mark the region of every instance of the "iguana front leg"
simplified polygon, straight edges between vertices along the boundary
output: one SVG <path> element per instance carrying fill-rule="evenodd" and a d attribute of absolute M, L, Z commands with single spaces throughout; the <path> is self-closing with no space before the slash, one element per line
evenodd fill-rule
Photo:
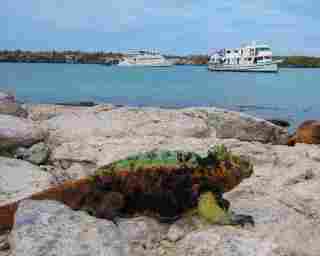
<path fill-rule="evenodd" d="M 246 215 L 238 215 L 228 211 L 225 207 L 221 207 L 221 202 L 227 202 L 227 200 L 221 201 L 222 197 L 216 196 L 211 192 L 207 192 L 200 195 L 198 202 L 198 215 L 207 221 L 212 224 L 231 225 L 239 225 L 244 226 L 245 224 L 249 224 L 254 225 L 254 221 L 252 216 Z M 230 204 L 227 204 L 227 208 L 228 206 Z"/>

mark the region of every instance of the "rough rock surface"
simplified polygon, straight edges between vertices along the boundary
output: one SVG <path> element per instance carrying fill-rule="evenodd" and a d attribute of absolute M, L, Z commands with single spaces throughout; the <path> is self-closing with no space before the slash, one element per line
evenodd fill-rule
<path fill-rule="evenodd" d="M 74 211 L 60 203 L 52 201 L 37 201 L 27 200 L 20 203 L 16 216 L 14 227 L 9 238 L 12 252 L 16 256 L 23 256 L 27 255 L 38 256 L 46 255 L 47 256 L 78 256 L 82 255 L 93 256 L 122 256 L 131 255 L 129 246 L 126 240 L 122 238 L 121 234 L 115 224 L 109 221 L 94 218 L 83 212 L 79 211 Z"/>
<path fill-rule="evenodd" d="M 8 239 L 9 232 L 7 231 L 0 231 L 0 256 L 8 256 L 10 253 L 10 245 Z"/>
<path fill-rule="evenodd" d="M 255 237 L 251 233 L 244 230 L 236 230 L 232 228 L 225 228 L 220 231 L 221 227 L 216 227 L 212 227 L 206 230 L 193 232 L 189 234 L 182 240 L 178 243 L 175 249 L 175 255 L 204 255 L 227 256 L 231 255 L 244 256 L 277 256 L 277 246 L 270 241 Z"/>
<path fill-rule="evenodd" d="M 135 136 L 133 137 L 113 138 L 93 137 L 87 138 L 87 141 L 64 143 L 54 149 L 51 155 L 51 161 L 58 167 L 65 169 L 69 168 L 73 163 L 77 163 L 86 168 L 88 175 L 97 168 L 109 164 L 114 161 L 119 160 L 140 152 L 144 152 L 156 149 L 171 150 L 200 151 L 205 154 L 209 147 L 217 142 L 217 139 L 213 137 L 207 138 L 196 138 L 174 137 L 150 136 Z"/>
<path fill-rule="evenodd" d="M 213 136 L 220 138 L 234 138 L 247 141 L 259 141 L 265 143 L 284 144 L 288 137 L 287 130 L 264 120 L 245 115 L 241 113 L 213 108 L 196 108 L 176 110 L 171 110 L 148 108 L 128 108 L 124 107 L 109 111 L 95 112 L 92 111 L 72 113 L 60 115 L 45 122 L 44 125 L 49 128 L 50 134 L 50 141 L 52 144 L 59 145 L 66 142 L 77 141 L 93 136 L 98 137 L 114 137 L 112 138 L 139 136 L 163 136 L 170 137 L 174 136 L 202 138 Z"/>
<path fill-rule="evenodd" d="M 255 175 L 244 182 L 232 192 L 226 194 L 226 198 L 230 200 L 232 209 L 238 213 L 252 215 L 256 223 L 254 227 L 241 228 L 226 226 L 209 226 L 195 218 L 186 217 L 171 226 L 166 239 L 161 241 L 154 255 L 166 255 L 170 256 L 179 255 L 255 255 L 259 256 L 272 255 L 286 256 L 290 255 L 313 256 L 320 255 L 320 219 L 319 192 L 320 176 L 318 172 L 320 168 L 320 147 L 300 144 L 295 147 L 265 145 L 257 142 L 255 143 L 243 142 L 236 140 L 220 140 L 233 151 L 250 156 L 255 165 Z"/>
<path fill-rule="evenodd" d="M 205 113 L 207 122 L 210 128 L 214 131 L 217 138 L 225 139 L 232 138 L 238 139 L 242 141 L 258 141 L 263 143 L 282 144 L 286 144 L 288 137 L 288 133 L 287 129 L 277 126 L 272 123 L 262 119 L 257 118 L 243 113 L 221 109 L 212 107 L 210 108 L 192 108 L 183 111 L 190 111 L 193 113 Z"/>
<path fill-rule="evenodd" d="M 18 148 L 16 152 L 15 153 L 15 157 L 32 163 L 38 165 L 46 163 L 49 157 L 49 148 L 45 143 L 42 142 L 35 144 L 28 149 L 24 148 Z"/>
<path fill-rule="evenodd" d="M 167 225 L 162 225 L 152 218 L 142 216 L 130 219 L 120 219 L 117 223 L 121 233 L 124 238 L 129 241 L 131 250 L 134 255 L 144 255 L 144 253 L 148 253 L 153 251 L 159 246 L 159 242 L 164 238 L 168 228 Z"/>
<path fill-rule="evenodd" d="M 193 256 L 204 255 L 219 255 L 232 256 L 239 255 L 316 256 L 320 256 L 320 146 L 299 144 L 294 147 L 278 145 L 287 134 L 283 129 L 264 121 L 251 118 L 247 119 L 241 114 L 227 111 L 207 109 L 187 109 L 174 111 L 146 109 L 141 110 L 121 108 L 109 111 L 100 110 L 95 113 L 90 110 L 88 115 L 83 113 L 63 113 L 42 123 L 50 129 L 50 145 L 53 150 L 50 159 L 58 168 L 63 178 L 78 178 L 92 173 L 96 168 L 139 152 L 157 149 L 194 151 L 198 153 L 205 153 L 211 145 L 223 143 L 233 152 L 249 156 L 254 165 L 255 174 L 231 192 L 224 195 L 230 200 L 232 210 L 239 213 L 252 215 L 256 223 L 254 227 L 211 226 L 201 222 L 198 218 L 186 216 L 169 227 L 158 223 L 151 219 L 143 217 L 119 221 L 119 232 L 126 239 L 134 241 L 128 245 L 134 249 L 130 255 L 166 255 L 170 256 L 183 255 Z M 42 227 L 43 241 L 52 241 L 49 224 Z M 21 247 L 29 248 L 30 243 L 22 243 Z M 28 239 L 27 234 L 25 238 L 19 235 L 19 239 Z M 0 157 L 0 176 L 2 170 Z M 221 139 L 226 137 L 234 139 Z"/>
<path fill-rule="evenodd" d="M 11 201 L 15 201 L 45 189 L 49 187 L 52 180 L 52 176 L 50 174 L 43 171 L 40 168 L 29 163 L 21 160 L 0 157 L 0 206 L 6 202 Z"/>
<path fill-rule="evenodd" d="M 163 149 L 181 149 L 203 153 L 211 146 L 218 143 L 223 143 L 232 151 L 240 154 L 249 156 L 255 167 L 255 174 L 233 191 L 225 195 L 230 200 L 233 210 L 239 213 L 252 215 L 256 223 L 255 227 L 242 232 L 239 228 L 229 227 L 198 227 L 194 230 L 187 221 L 180 229 L 180 233 L 172 235 L 172 228 L 168 238 L 160 242 L 158 249 L 146 250 L 146 255 L 151 252 L 155 255 L 170 255 L 178 250 L 180 255 L 199 255 L 196 247 L 198 242 L 194 242 L 195 250 L 183 246 L 197 240 L 198 235 L 193 236 L 193 232 L 200 232 L 200 236 L 216 237 L 222 244 L 208 241 L 210 249 L 204 248 L 204 255 L 212 255 L 211 246 L 219 251 L 225 252 L 225 255 L 233 255 L 228 244 L 240 255 L 286 255 L 306 255 L 313 256 L 320 255 L 320 197 L 320 176 L 318 172 L 320 168 L 320 147 L 316 145 L 309 145 L 299 144 L 294 147 L 278 145 L 263 144 L 259 142 L 245 142 L 234 139 L 219 139 L 210 137 L 206 139 L 174 137 L 170 138 L 160 137 L 147 137 L 139 138 L 132 138 L 108 139 L 100 141 L 101 144 L 97 143 L 81 145 L 87 149 L 81 152 L 91 152 L 96 144 L 95 153 L 81 155 L 84 162 L 90 162 L 102 165 L 136 152 L 154 148 Z M 72 152 L 74 158 L 78 158 L 76 149 L 71 144 L 69 149 L 63 153 Z M 256 250 L 262 246 L 265 250 Z M 188 239 L 189 243 L 183 240 Z"/>
<path fill-rule="evenodd" d="M 49 130 L 49 140 L 50 144 L 58 145 L 69 142 L 84 140 L 90 137 L 102 137 L 106 138 L 110 137 L 117 138 L 131 136 L 160 136 L 203 137 L 209 136 L 209 130 L 204 120 L 199 118 L 190 116 L 178 111 L 147 108 L 142 109 L 136 108 L 120 108 L 115 110 L 92 113 L 83 113 L 59 115 L 44 122 L 44 124 Z"/>
<path fill-rule="evenodd" d="M 74 106 L 57 105 L 51 104 L 25 104 L 24 106 L 26 109 L 28 113 L 28 118 L 29 118 L 35 121 L 42 121 L 64 114 L 73 114 L 77 115 L 77 113 L 86 113 L 90 112 L 95 113 L 106 111 L 109 111 L 117 107 L 110 104 L 103 104 L 92 107 Z"/>
<path fill-rule="evenodd" d="M 0 149 L 12 147 L 25 146 L 29 146 L 35 143 L 44 139 L 46 132 L 35 123 L 29 120 L 13 116 L 0 114 Z"/>
<path fill-rule="evenodd" d="M 320 147 L 304 145 L 300 144 L 294 147 L 263 145 L 259 143 L 250 143 L 229 142 L 229 146 L 233 151 L 249 155 L 255 164 L 255 174 L 253 178 L 247 180 L 245 186 L 240 186 L 228 195 L 234 209 L 245 214 L 250 214 L 255 218 L 256 225 L 253 230 L 254 234 L 274 242 L 278 244 L 279 250 L 279 255 L 320 255 L 320 221 L 319 192 L 320 176 L 318 172 L 320 168 L 320 162 L 317 156 L 320 156 Z"/>
<path fill-rule="evenodd" d="M 123 108 L 106 111 L 83 111 L 71 114 L 61 114 L 42 123 L 49 131 L 49 146 L 53 152 L 51 157 L 52 163 L 67 170 L 74 163 L 81 163 L 87 167 L 88 163 L 93 169 L 121 158 L 125 158 L 130 154 L 154 149 L 159 147 L 171 149 L 175 148 L 179 149 L 192 150 L 199 144 L 210 145 L 219 138 L 234 138 L 247 141 L 258 141 L 266 143 L 284 144 L 289 136 L 286 130 L 269 122 L 235 112 L 212 108 L 195 108 L 175 110 L 171 110 L 148 108 Z"/>
<path fill-rule="evenodd" d="M 0 92 L 0 113 L 10 115 L 22 117 L 27 117 L 27 112 L 20 104 L 16 102 L 14 96 L 12 96 L 3 92 Z"/>
<path fill-rule="evenodd" d="M 73 163 L 70 168 L 67 169 L 63 169 L 55 166 L 49 165 L 39 165 L 42 170 L 51 174 L 53 178 L 52 184 L 55 185 L 61 184 L 69 180 L 75 180 L 86 177 L 93 173 L 95 171 L 92 169 L 86 167 L 88 166 L 77 163 Z"/>

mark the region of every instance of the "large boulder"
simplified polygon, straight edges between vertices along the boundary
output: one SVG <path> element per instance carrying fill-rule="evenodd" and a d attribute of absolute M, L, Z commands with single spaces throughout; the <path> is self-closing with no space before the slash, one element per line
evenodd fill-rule
<path fill-rule="evenodd" d="M 320 147 L 300 144 L 293 148 L 286 146 L 244 142 L 233 139 L 219 141 L 235 152 L 249 156 L 254 164 L 254 175 L 232 191 L 224 195 L 231 203 L 231 210 L 239 214 L 247 214 L 253 216 L 256 226 L 242 228 L 226 226 L 211 226 L 202 222 L 197 218 L 185 217 L 170 227 L 167 240 L 161 241 L 156 255 L 238 255 L 255 255 L 259 256 L 274 255 L 302 255 L 315 256 L 320 255 L 320 189 L 320 177 L 319 173 L 320 167 Z"/>
<path fill-rule="evenodd" d="M 44 164 L 46 163 L 49 157 L 49 148 L 45 143 L 41 142 L 31 146 L 30 148 L 25 148 L 21 147 L 16 150 L 15 153 L 15 157 L 32 163 L 37 165 Z"/>
<path fill-rule="evenodd" d="M 187 138 L 176 136 L 178 137 L 148 136 L 127 136 L 129 137 L 117 138 L 89 137 L 86 141 L 79 141 L 64 143 L 53 150 L 50 156 L 50 161 L 54 163 L 55 166 L 65 169 L 71 168 L 75 163 L 80 164 L 85 167 L 87 175 L 91 173 L 97 168 L 127 157 L 133 154 L 159 149 L 168 150 L 176 150 L 195 151 L 203 153 L 206 153 L 209 147 L 216 144 L 217 140 L 213 137 L 205 138 Z M 82 169 L 78 168 L 79 172 L 83 173 Z"/>
<path fill-rule="evenodd" d="M 299 144 L 295 147 L 290 147 L 279 145 L 264 144 L 257 142 L 245 142 L 234 139 L 208 139 L 171 137 L 145 137 L 143 143 L 138 136 L 136 143 L 129 144 L 130 138 L 114 139 L 100 144 L 94 143 L 107 154 L 107 149 L 102 148 L 108 144 L 109 153 L 114 152 L 114 159 L 121 157 L 125 147 L 129 145 L 128 150 L 132 150 L 139 145 L 143 148 L 148 148 L 148 143 L 158 148 L 191 150 L 200 153 L 205 152 L 210 145 L 223 143 L 234 152 L 248 156 L 254 164 L 254 175 L 232 191 L 225 194 L 226 199 L 231 201 L 231 210 L 239 214 L 247 214 L 253 216 L 255 223 L 254 227 L 246 227 L 214 226 L 203 223 L 196 217 L 186 216 L 169 227 L 146 217 L 118 220 L 119 232 L 124 240 L 130 240 L 129 245 L 133 250 L 130 255 L 166 255 L 170 256 L 179 255 L 255 255 L 260 256 L 271 255 L 301 255 L 316 256 L 320 255 L 320 200 L 319 196 L 320 178 L 320 147 L 316 145 L 309 145 Z M 50 230 L 45 233 L 40 233 L 51 242 Z M 102 156 L 98 162 L 103 163 Z M 72 147 L 68 151 L 73 152 Z M 46 229 L 50 229 L 47 224 Z"/>
<path fill-rule="evenodd" d="M 268 143 L 283 144 L 286 140 L 288 134 L 286 130 L 266 121 L 234 112 L 211 108 L 197 108 L 174 110 L 169 110 L 149 108 L 121 108 L 107 111 L 97 112 L 90 111 L 71 114 L 63 114 L 44 122 L 50 131 L 49 144 L 52 150 L 51 161 L 63 169 L 68 169 L 74 163 L 85 165 L 87 170 L 102 166 L 136 153 L 158 149 L 176 149 L 193 151 L 198 150 L 202 151 L 207 149 L 216 142 L 219 137 L 235 138 L 240 140 L 257 141 Z"/>
<path fill-rule="evenodd" d="M 17 103 L 14 96 L 8 94 L 3 92 L 0 92 L 0 114 L 5 114 L 17 116 L 22 117 L 27 117 L 27 111 L 20 105 L 22 104 Z"/>
<path fill-rule="evenodd" d="M 46 132 L 36 124 L 30 120 L 24 119 L 10 115 L 6 115 L 0 114 L 0 149 L 12 148 L 20 146 L 29 146 L 35 143 L 44 139 L 46 134 Z"/>
<path fill-rule="evenodd" d="M 109 138 L 107 137 L 117 138 L 131 136 L 163 136 L 170 137 L 174 136 L 187 137 L 207 137 L 211 134 L 206 123 L 202 118 L 194 117 L 179 111 L 150 108 L 119 108 L 110 111 L 94 112 L 80 112 L 76 114 L 63 114 L 43 122 L 49 131 L 49 143 L 55 145 L 59 145 L 63 143 L 84 140 L 91 136 Z"/>
<path fill-rule="evenodd" d="M 60 105 L 52 104 L 25 104 L 24 106 L 26 110 L 28 113 L 28 118 L 29 118 L 35 121 L 42 121 L 47 120 L 56 116 L 65 114 L 68 115 L 76 115 L 79 113 L 88 113 L 86 112 L 96 113 L 105 111 L 109 111 L 115 108 L 116 107 L 110 104 L 104 104 L 91 107 L 81 106 Z"/>
<path fill-rule="evenodd" d="M 205 116 L 208 126 L 212 129 L 212 133 L 216 133 L 215 134 L 217 138 L 226 139 L 231 138 L 238 139 L 242 141 L 258 141 L 263 143 L 282 144 L 286 144 L 289 136 L 287 129 L 276 125 L 263 119 L 256 118 L 252 116 L 243 113 L 211 107 L 209 108 L 193 108 L 184 110 L 184 112 L 188 111 L 190 113 L 200 113 Z"/>
<path fill-rule="evenodd" d="M 52 176 L 38 167 L 24 161 L 10 158 L 0 157 L 0 205 L 2 205 L 12 201 L 16 201 L 23 198 L 27 197 L 34 193 L 41 191 L 49 187 L 52 181 Z"/>
<path fill-rule="evenodd" d="M 11 248 L 13 255 L 18 256 L 32 255 L 33 256 L 40 256 L 44 255 L 49 256 L 77 256 L 81 255 L 92 256 L 122 256 L 131 255 L 129 246 L 127 241 L 123 238 L 116 225 L 109 221 L 95 218 L 81 211 L 74 211 L 62 204 L 54 201 L 38 201 L 26 200 L 21 202 L 16 214 L 14 227 L 9 238 Z"/>
<path fill-rule="evenodd" d="M 307 120 L 300 124 L 293 135 L 294 136 L 291 136 L 288 142 L 288 145 L 293 146 L 297 143 L 314 144 L 320 144 L 320 121 L 318 120 Z"/>
<path fill-rule="evenodd" d="M 232 141 L 225 142 L 232 151 L 247 155 L 251 158 L 254 163 L 255 169 L 255 175 L 250 178 L 234 190 L 226 195 L 228 199 L 232 202 L 232 208 L 238 212 L 252 215 L 256 223 L 254 230 L 255 235 L 276 242 L 284 255 L 308 255 L 313 256 L 320 255 L 320 189 L 320 161 L 319 157 L 320 153 L 320 147 L 315 145 L 307 145 L 299 144 L 295 147 L 265 145 L 258 143 L 252 143 Z"/>
<path fill-rule="evenodd" d="M 1 92 L 0 90 L 0 101 L 7 102 L 13 102 L 15 101 L 15 97 L 12 95 L 7 94 L 9 93 Z"/>

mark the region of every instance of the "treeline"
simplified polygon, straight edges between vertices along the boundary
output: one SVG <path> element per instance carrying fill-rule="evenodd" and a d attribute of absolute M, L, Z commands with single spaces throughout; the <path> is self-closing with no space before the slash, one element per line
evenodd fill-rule
<path fill-rule="evenodd" d="M 192 55 L 188 57 L 188 58 L 192 60 L 192 62 L 196 65 L 203 65 L 207 64 L 209 60 L 209 56 L 207 55 Z"/>
<path fill-rule="evenodd" d="M 124 53 L 104 52 L 93 52 L 71 51 L 28 51 L 16 50 L 12 51 L 6 50 L 2 50 L 0 53 L 0 62 L 17 62 L 40 63 L 78 63 L 95 64 L 112 63 L 116 63 L 120 61 L 125 55 Z M 165 57 L 167 57 L 170 59 L 175 59 L 174 63 L 179 65 L 189 65 L 187 64 L 200 65 L 207 64 L 209 59 L 208 55 L 200 55 L 178 56 L 169 55 Z"/>
<path fill-rule="evenodd" d="M 277 59 L 281 59 L 284 61 L 278 66 L 282 67 L 297 68 L 320 68 L 320 57 L 299 56 L 284 56 L 282 57 L 278 56 L 274 58 Z"/>
<path fill-rule="evenodd" d="M 43 63 L 89 63 L 96 64 L 105 63 L 114 60 L 118 60 L 122 58 L 123 54 L 119 53 L 107 52 L 93 52 L 93 53 L 77 51 L 36 51 L 38 52 L 30 51 L 26 51 L 18 50 L 12 51 L 4 50 L 0 52 L 0 62 L 20 62 Z"/>
<path fill-rule="evenodd" d="M 117 63 L 126 55 L 122 53 L 106 52 L 94 52 L 70 51 L 28 51 L 16 50 L 12 51 L 6 50 L 0 50 L 0 62 L 20 62 L 43 63 L 81 63 L 92 64 Z M 320 57 L 298 56 L 275 56 L 274 59 L 282 59 L 283 61 L 280 65 L 280 67 L 299 68 L 320 68 Z M 206 65 L 209 59 L 209 55 L 200 55 L 177 56 L 169 55 L 165 56 L 178 65 Z"/>
<path fill-rule="evenodd" d="M 173 63 L 177 65 L 204 65 L 208 64 L 209 58 L 209 56 L 207 55 L 189 55 L 185 56 L 169 55 L 165 55 L 166 58 L 169 59 L 173 60 Z"/>

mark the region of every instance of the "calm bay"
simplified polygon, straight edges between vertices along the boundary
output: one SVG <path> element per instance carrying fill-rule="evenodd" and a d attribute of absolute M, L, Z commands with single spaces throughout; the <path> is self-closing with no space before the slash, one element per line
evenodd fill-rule
<path fill-rule="evenodd" d="M 14 92 L 19 100 L 26 102 L 39 103 L 47 103 L 85 101 L 89 101 L 138 106 L 184 107 L 195 106 L 215 106 L 240 111 L 264 118 L 276 118 L 288 120 L 292 125 L 291 130 L 300 122 L 307 119 L 320 119 L 320 69 L 280 69 L 279 73 L 274 74 L 262 73 L 241 73 L 209 72 L 206 66 L 176 66 L 168 68 L 132 68 L 112 66 L 76 64 L 40 64 L 18 63 L 0 63 L 0 89 L 8 90 Z"/>

